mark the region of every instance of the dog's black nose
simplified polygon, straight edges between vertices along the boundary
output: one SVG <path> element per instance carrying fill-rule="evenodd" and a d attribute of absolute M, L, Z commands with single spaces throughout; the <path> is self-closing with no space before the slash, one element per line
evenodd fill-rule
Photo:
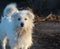
<path fill-rule="evenodd" d="M 21 23 L 21 27 L 25 26 L 24 25 L 24 23 Z"/>

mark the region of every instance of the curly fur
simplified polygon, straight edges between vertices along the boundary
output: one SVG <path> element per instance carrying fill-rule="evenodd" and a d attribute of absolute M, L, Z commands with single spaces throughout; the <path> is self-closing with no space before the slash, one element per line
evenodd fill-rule
<path fill-rule="evenodd" d="M 16 6 L 16 4 L 12 4 L 14 3 L 7 5 L 5 9 L 4 10 L 3 14 L 4 18 L 3 16 L 2 21 L 0 24 L 0 36 L 1 34 L 0 38 L 3 42 L 2 43 L 3 49 L 6 49 L 6 45 L 9 39 L 9 44 L 11 48 L 12 49 L 19 49 L 19 48 L 23 49 L 27 49 L 31 46 L 33 42 L 32 41 L 32 34 L 34 25 L 33 22 L 34 18 L 34 14 L 28 10 L 21 10 L 19 11 Z M 22 28 L 21 26 L 21 22 L 22 23 L 24 24 Z M 17 19 L 20 18 L 20 20 Z M 2 37 L 2 38 L 1 39 L 1 37 Z M 8 39 L 8 40 L 7 41 L 7 39 Z"/>

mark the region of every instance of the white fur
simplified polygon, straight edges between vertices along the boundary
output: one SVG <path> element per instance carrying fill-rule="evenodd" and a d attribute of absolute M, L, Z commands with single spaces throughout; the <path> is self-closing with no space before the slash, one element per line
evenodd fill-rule
<path fill-rule="evenodd" d="M 9 44 L 11 48 L 12 49 L 17 49 L 21 48 L 24 49 L 28 49 L 32 44 L 32 35 L 34 24 L 33 25 L 34 14 L 28 10 L 20 10 L 20 11 L 16 8 L 16 4 L 9 4 L 9 6 L 8 4 L 4 10 L 3 14 L 4 18 L 3 16 L 2 21 L 0 24 L 0 40 L 3 41 L 3 45 L 2 43 L 3 49 L 6 49 L 6 45 L 8 41 L 7 42 L 7 38 L 9 40 Z M 25 26 L 21 27 L 21 23 L 25 24 L 23 25 Z M 20 19 L 20 20 L 17 19 L 21 18 Z"/>

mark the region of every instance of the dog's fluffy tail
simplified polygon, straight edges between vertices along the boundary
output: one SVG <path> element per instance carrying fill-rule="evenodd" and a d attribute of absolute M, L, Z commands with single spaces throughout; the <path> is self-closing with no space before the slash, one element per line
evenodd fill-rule
<path fill-rule="evenodd" d="M 11 17 L 11 16 L 13 13 L 18 11 L 18 10 L 15 3 L 10 3 L 12 4 L 7 5 L 3 12 L 3 16 L 10 17 Z"/>

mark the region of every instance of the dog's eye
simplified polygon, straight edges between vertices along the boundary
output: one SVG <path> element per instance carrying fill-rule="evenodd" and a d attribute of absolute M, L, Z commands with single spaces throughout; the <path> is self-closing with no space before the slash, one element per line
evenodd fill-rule
<path fill-rule="evenodd" d="M 27 18 L 24 19 L 27 20 Z"/>
<path fill-rule="evenodd" d="M 22 19 L 18 18 L 19 21 Z"/>

